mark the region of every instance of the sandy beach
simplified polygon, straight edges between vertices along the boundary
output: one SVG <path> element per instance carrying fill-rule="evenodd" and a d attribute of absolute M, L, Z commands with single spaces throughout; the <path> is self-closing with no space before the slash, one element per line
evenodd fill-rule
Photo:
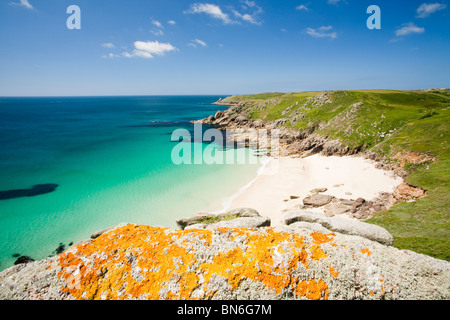
<path fill-rule="evenodd" d="M 234 196 L 227 210 L 244 207 L 254 208 L 263 216 L 271 217 L 272 225 L 276 225 L 280 223 L 284 215 L 283 211 L 302 204 L 302 199 L 310 195 L 312 190 L 316 188 L 328 188 L 323 194 L 334 196 L 338 198 L 353 199 L 360 197 L 369 200 L 376 198 L 379 192 L 392 192 L 403 180 L 390 172 L 376 168 L 373 161 L 353 156 L 343 156 L 345 157 L 313 155 L 305 158 L 296 158 L 284 157 L 277 159 L 270 159 L 258 177 L 245 189 Z M 316 212 L 323 212 L 323 208 L 309 209 Z M 299 198 L 291 199 L 291 195 Z"/>

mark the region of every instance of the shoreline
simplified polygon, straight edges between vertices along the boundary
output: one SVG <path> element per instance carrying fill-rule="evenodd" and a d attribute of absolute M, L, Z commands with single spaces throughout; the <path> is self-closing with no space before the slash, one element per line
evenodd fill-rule
<path fill-rule="evenodd" d="M 220 209 L 214 210 L 216 208 L 216 205 L 213 205 L 213 211 L 209 212 L 211 214 L 220 214 L 225 212 L 229 210 L 234 200 L 242 194 L 246 192 L 254 183 L 258 181 L 258 179 L 263 173 L 267 165 L 272 159 L 273 158 L 268 157 L 268 158 L 263 160 L 261 165 L 257 170 L 256 176 L 246 184 L 242 186 L 235 192 L 230 195 L 231 196 L 224 197 L 221 199 L 222 205 Z"/>

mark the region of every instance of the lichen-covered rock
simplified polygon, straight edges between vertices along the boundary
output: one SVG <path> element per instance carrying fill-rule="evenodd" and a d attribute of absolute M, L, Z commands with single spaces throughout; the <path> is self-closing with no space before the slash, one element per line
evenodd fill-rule
<path fill-rule="evenodd" d="M 61 288 L 67 285 L 66 280 L 58 277 L 58 273 L 62 270 L 58 261 L 58 256 L 45 259 L 40 261 L 36 261 L 25 264 L 20 264 L 7 269 L 0 273 L 0 300 L 49 300 L 72 299 L 75 298 L 67 292 L 61 292 Z"/>
<path fill-rule="evenodd" d="M 256 229 L 234 228 L 220 228 L 209 230 L 179 230 L 130 224 L 115 229 L 96 238 L 72 247 L 56 257 L 10 268 L 0 273 L 0 299 L 450 299 L 450 263 L 408 251 L 404 251 L 359 237 L 334 233 L 320 233 L 296 224 L 274 228 L 268 227 Z"/>

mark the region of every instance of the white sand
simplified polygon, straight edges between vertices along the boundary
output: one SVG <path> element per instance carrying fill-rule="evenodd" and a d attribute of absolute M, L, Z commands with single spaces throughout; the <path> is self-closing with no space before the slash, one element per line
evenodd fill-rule
<path fill-rule="evenodd" d="M 283 210 L 291 208 L 302 203 L 302 199 L 309 195 L 312 189 L 325 187 L 329 189 L 322 194 L 332 195 L 339 198 L 354 199 L 361 197 L 367 200 L 377 197 L 379 192 L 392 192 L 402 182 L 401 178 L 395 176 L 390 172 L 375 168 L 375 163 L 360 157 L 347 156 L 343 157 L 332 156 L 328 157 L 316 155 L 305 158 L 289 158 L 271 159 L 262 172 L 250 186 L 235 196 L 227 210 L 244 207 L 254 208 L 263 216 L 269 217 L 272 221 L 271 225 L 278 225 L 283 217 Z M 298 199 L 283 201 L 291 196 L 298 196 Z M 314 210 L 324 210 L 319 208 Z"/>

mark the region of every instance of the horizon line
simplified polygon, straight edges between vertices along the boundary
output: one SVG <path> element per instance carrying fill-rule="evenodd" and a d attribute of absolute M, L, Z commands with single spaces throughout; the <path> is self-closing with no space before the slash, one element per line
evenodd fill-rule
<path fill-rule="evenodd" d="M 223 94 L 115 94 L 83 95 L 13 95 L 9 96 L 5 95 L 0 95 L 0 98 L 75 98 L 77 97 L 82 98 L 105 97 L 146 97 L 169 96 L 229 96 L 252 95 L 272 93 L 281 93 L 285 94 L 294 93 L 317 92 L 345 91 L 373 91 L 377 90 L 392 91 L 410 91 L 433 90 L 443 90 L 450 89 L 444 87 L 440 88 L 436 87 L 432 88 L 399 89 L 377 88 L 342 89 L 331 89 L 315 90 L 293 91 L 263 91 L 255 93 L 245 93 Z"/>

